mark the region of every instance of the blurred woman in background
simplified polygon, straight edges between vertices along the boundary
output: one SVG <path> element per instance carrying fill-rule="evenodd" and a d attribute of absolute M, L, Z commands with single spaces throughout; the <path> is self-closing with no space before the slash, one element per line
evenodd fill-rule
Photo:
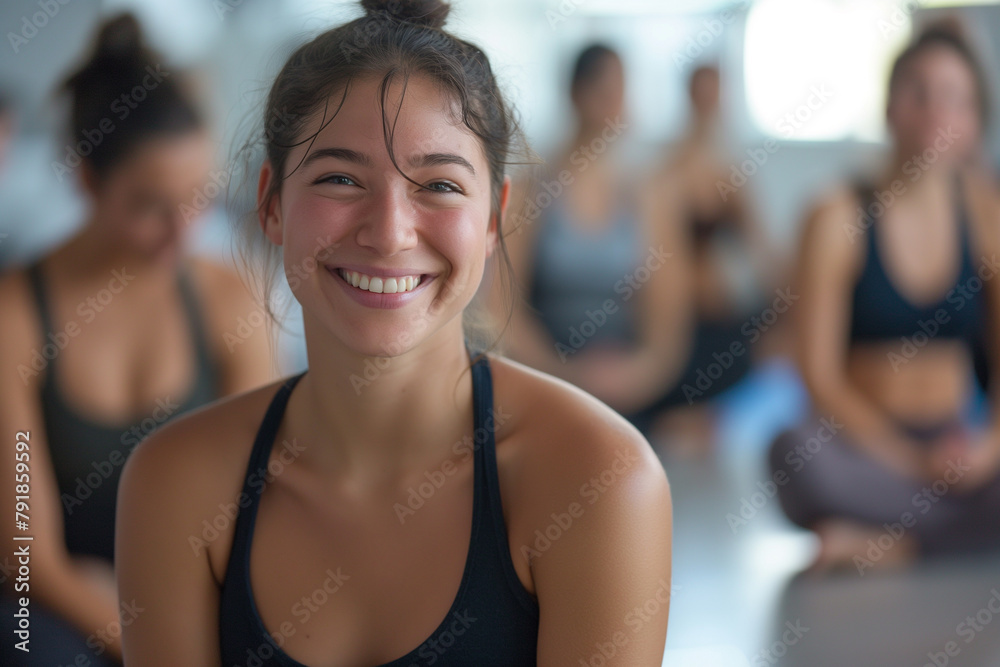
<path fill-rule="evenodd" d="M 29 433 L 31 589 L 14 592 L 12 576 L 4 581 L 1 661 L 3 665 L 114 664 L 119 660 L 121 627 L 113 573 L 116 491 L 123 462 L 141 438 L 175 416 L 218 397 L 261 384 L 271 377 L 266 335 L 261 331 L 232 344 L 238 317 L 248 317 L 256 307 L 237 275 L 210 261 L 185 256 L 184 247 L 192 212 L 207 191 L 214 149 L 204 120 L 179 75 L 169 70 L 144 46 L 139 24 L 127 14 L 103 24 L 91 59 L 64 84 L 72 99 L 71 144 L 63 161 L 52 164 L 59 178 L 77 176 L 89 201 L 88 219 L 79 232 L 51 253 L 0 278 L 0 300 L 6 308 L 0 329 L 0 368 L 0 424 L 6 433 Z M 14 614 L 19 596 L 30 598 L 31 652 L 14 649 Z M 14 480 L 14 455 L 1 457 L 0 474 Z M 7 516 L 14 516 L 13 493 L 4 493 L 0 505 Z M 6 544 L 12 544 L 9 521 L 4 532 Z M 121 610 L 123 623 L 137 610 Z"/>
<path fill-rule="evenodd" d="M 907 561 L 918 555 L 1000 547 L 1000 410 L 993 408 L 987 428 L 973 426 L 968 415 L 974 386 L 972 348 L 983 329 L 1000 321 L 997 254 L 1000 250 L 1000 208 L 993 186 L 974 160 L 989 112 L 981 67 L 961 36 L 951 24 L 934 24 L 896 60 L 890 77 L 887 119 L 895 145 L 890 166 L 874 184 L 842 189 L 818 205 L 808 217 L 800 255 L 799 362 L 818 417 L 778 437 L 769 453 L 783 508 L 795 523 L 816 530 L 822 543 L 815 567 L 853 565 L 863 572 L 866 567 Z M 997 365 L 997 331 L 992 327 L 987 338 L 994 373 Z M 873 555 L 870 539 L 884 547 Z"/>
<path fill-rule="evenodd" d="M 763 230 L 754 218 L 745 188 L 720 188 L 720 184 L 729 185 L 732 162 L 728 155 L 720 122 L 720 79 L 717 67 L 705 65 L 694 70 L 689 81 L 691 116 L 688 132 L 668 156 L 656 177 L 657 184 L 677 194 L 682 228 L 690 248 L 693 319 L 685 368 L 673 388 L 644 410 L 641 417 L 648 422 L 666 417 L 655 429 L 656 434 L 669 434 L 673 448 L 682 447 L 703 450 L 713 442 L 713 412 L 709 401 L 746 376 L 760 347 L 750 351 L 751 341 L 741 329 L 752 311 L 759 311 L 763 287 L 775 281 L 778 273 Z M 705 388 L 699 376 L 707 376 L 710 366 L 719 366 L 715 355 L 731 355 L 732 363 Z M 734 355 L 729 351 L 734 343 L 741 343 L 743 354 Z"/>
<path fill-rule="evenodd" d="M 514 229 L 509 242 L 515 278 L 524 286 L 527 302 L 520 302 L 513 316 L 508 354 L 517 360 L 564 379 L 597 396 L 624 415 L 634 415 L 661 395 L 679 366 L 680 337 L 687 331 L 689 289 L 686 253 L 670 208 L 675 199 L 671 188 L 637 178 L 620 156 L 621 134 L 626 130 L 624 65 L 615 50 L 596 43 L 581 51 L 574 65 L 570 91 L 577 127 L 572 142 L 549 164 L 530 197 L 524 218 Z M 645 423 L 632 422 L 644 431 Z"/>

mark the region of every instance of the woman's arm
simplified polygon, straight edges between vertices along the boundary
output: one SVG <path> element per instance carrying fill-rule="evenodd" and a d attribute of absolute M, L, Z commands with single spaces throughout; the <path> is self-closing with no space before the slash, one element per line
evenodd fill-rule
<path fill-rule="evenodd" d="M 986 301 L 987 327 L 984 336 L 991 383 L 989 400 L 991 408 L 990 423 L 977 446 L 967 452 L 972 470 L 959 481 L 959 485 L 966 488 L 975 488 L 995 478 L 1000 470 L 1000 278 L 991 271 L 983 284 Z M 972 258 L 983 258 L 976 263 L 989 270 L 989 257 L 995 263 L 1000 250 L 1000 196 L 989 173 L 980 166 L 964 173 L 963 184 L 968 183 L 972 186 L 964 188 L 961 193 L 968 203 L 967 209 L 972 216 L 969 222 L 975 222 L 972 229 L 975 248 Z M 933 462 L 941 473 L 948 467 L 948 457 L 954 453 L 946 451 Z"/>
<path fill-rule="evenodd" d="M 607 664 L 659 667 L 663 659 L 671 597 L 672 508 L 669 485 L 663 468 L 647 441 L 618 417 L 589 398 L 590 407 L 564 419 L 550 420 L 550 431 L 533 435 L 547 444 L 532 469 L 535 475 L 524 488 L 531 489 L 533 514 L 526 525 L 545 531 L 559 517 L 561 531 L 546 550 L 531 555 L 530 566 L 540 610 L 538 650 L 538 667 L 552 667 L 571 664 L 598 664 L 591 659 L 600 655 Z"/>
<path fill-rule="evenodd" d="M 219 640 L 219 589 L 211 569 L 207 549 L 190 539 L 201 535 L 201 522 L 212 515 L 206 490 L 220 487 L 218 471 L 206 464 L 204 452 L 214 445 L 205 434 L 203 417 L 182 417 L 163 426 L 137 446 L 126 462 L 119 487 L 116 532 L 116 573 L 121 604 L 138 611 L 121 630 L 126 667 L 166 667 L 180 665 L 195 667 L 217 667 L 220 663 Z"/>
<path fill-rule="evenodd" d="M 8 594 L 43 605 L 67 621 L 89 640 L 98 655 L 106 652 L 118 660 L 121 655 L 117 629 L 118 617 L 118 600 L 113 584 L 113 572 L 109 563 L 84 561 L 73 557 L 66 549 L 61 502 L 48 448 L 39 398 L 40 382 L 44 372 L 36 373 L 31 364 L 32 351 L 42 344 L 44 336 L 38 325 L 37 313 L 23 272 L 15 272 L 0 279 L 0 303 L 4 303 L 4 316 L 0 318 L 0 427 L 5 443 L 0 461 L 0 477 L 5 481 L 0 493 L 0 514 L 4 517 L 0 537 L 4 544 L 3 563 L 16 570 L 15 546 L 27 545 L 30 550 L 31 577 L 27 588 L 10 579 L 1 582 Z M 14 480 L 25 471 L 18 463 L 27 464 L 29 527 L 25 532 L 14 531 L 15 497 Z M 19 432 L 28 432 L 27 460 L 16 460 L 15 436 Z M 32 541 L 14 542 L 14 532 L 34 537 Z"/>
<path fill-rule="evenodd" d="M 801 296 L 792 315 L 797 319 L 797 350 L 800 368 L 816 409 L 842 422 L 852 441 L 873 457 L 900 473 L 917 478 L 926 476 L 926 465 L 911 442 L 888 418 L 853 386 L 846 373 L 851 297 L 855 277 L 863 257 L 865 230 L 857 230 L 854 214 L 857 199 L 847 192 L 842 192 L 829 202 L 819 206 L 808 217 L 800 253 L 797 280 Z"/>

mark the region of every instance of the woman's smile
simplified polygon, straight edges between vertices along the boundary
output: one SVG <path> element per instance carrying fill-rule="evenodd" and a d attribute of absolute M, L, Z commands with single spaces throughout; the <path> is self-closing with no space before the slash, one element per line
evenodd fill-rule
<path fill-rule="evenodd" d="M 355 301 L 367 307 L 392 309 L 402 307 L 417 297 L 429 283 L 433 282 L 435 275 L 383 270 L 385 271 L 374 270 L 370 273 L 349 270 L 342 267 L 327 267 L 327 271 Z"/>

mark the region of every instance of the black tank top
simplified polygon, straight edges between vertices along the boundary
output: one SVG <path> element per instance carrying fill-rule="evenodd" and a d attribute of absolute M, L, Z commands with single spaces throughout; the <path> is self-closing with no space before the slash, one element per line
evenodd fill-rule
<path fill-rule="evenodd" d="M 128 422 L 119 424 L 99 423 L 75 411 L 64 398 L 57 384 L 59 353 L 46 354 L 47 364 L 41 381 L 40 396 L 45 435 L 62 505 L 65 542 L 69 553 L 96 556 L 113 562 L 117 488 L 124 461 L 141 439 L 170 419 L 218 398 L 217 369 L 211 358 L 197 298 L 183 266 L 178 275 L 178 286 L 195 353 L 196 375 L 193 387 L 185 398 L 165 396 L 148 413 Z M 26 267 L 26 273 L 38 311 L 44 338 L 39 350 L 53 344 L 48 333 L 57 334 L 57 329 L 49 308 L 45 282 L 39 260 Z M 67 324 L 59 323 L 58 332 L 62 332 Z"/>
<path fill-rule="evenodd" d="M 488 359 L 484 356 L 472 367 L 474 418 L 474 505 L 471 536 L 462 581 L 450 609 L 433 634 L 404 656 L 377 667 L 406 667 L 435 664 L 439 667 L 517 667 L 535 665 L 539 614 L 537 599 L 520 584 L 511 558 L 501 503 L 494 440 L 492 382 Z M 276 393 L 266 412 L 252 448 L 243 489 L 251 504 L 239 511 L 220 601 L 220 647 L 223 667 L 248 666 L 307 667 L 282 651 L 271 632 L 280 633 L 279 628 L 265 629 L 254 602 L 249 573 L 250 549 L 261 490 L 252 485 L 256 472 L 265 468 L 292 389 L 306 372 L 288 379 Z"/>

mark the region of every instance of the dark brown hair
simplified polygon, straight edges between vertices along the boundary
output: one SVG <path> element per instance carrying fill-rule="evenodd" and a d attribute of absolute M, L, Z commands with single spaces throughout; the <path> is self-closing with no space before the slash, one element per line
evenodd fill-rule
<path fill-rule="evenodd" d="M 978 113 L 982 130 L 987 131 L 990 122 L 991 108 L 987 79 L 977 56 L 965 38 L 963 28 L 956 18 L 947 18 L 929 24 L 923 29 L 918 38 L 897 57 L 892 67 L 889 82 L 890 97 L 899 80 L 907 69 L 918 56 L 937 47 L 944 47 L 952 50 L 965 62 L 973 76 L 977 91 Z"/>
<path fill-rule="evenodd" d="M 505 243 L 500 213 L 502 188 L 508 166 L 525 163 L 512 161 L 510 156 L 521 151 L 531 153 L 512 108 L 506 103 L 486 55 L 480 48 L 442 29 L 451 7 L 440 0 L 360 0 L 364 16 L 327 31 L 295 50 L 281 69 L 267 95 L 261 141 L 265 155 L 276 175 L 260 202 L 262 209 L 279 193 L 283 182 L 299 165 L 288 168 L 288 155 L 293 148 L 314 142 L 319 132 L 335 117 L 354 79 L 379 76 L 384 140 L 395 169 L 417 185 L 400 168 L 393 152 L 394 120 L 386 117 L 385 104 L 390 83 L 398 79 L 403 82 L 403 95 L 409 78 L 415 74 L 427 75 L 453 96 L 461 122 L 480 140 L 490 168 L 491 214 L 497 217 L 498 241 L 505 301 L 512 306 L 510 280 L 513 270 Z M 266 311 L 277 321 L 268 301 L 281 250 L 264 240 L 258 229 L 255 212 L 252 220 L 241 221 L 244 242 L 270 256 L 270 266 L 255 290 L 264 297 Z M 503 331 L 487 346 L 486 333 L 491 327 L 466 309 L 462 316 L 465 333 L 484 353 L 495 348 Z M 304 126 L 317 114 L 322 114 L 319 131 L 302 137 Z M 504 330 L 509 326 L 512 310 L 508 307 Z"/>
<path fill-rule="evenodd" d="M 582 88 L 592 83 L 600 77 L 604 65 L 610 61 L 620 61 L 620 55 L 612 48 L 605 43 L 595 42 L 584 48 L 578 55 L 574 63 L 570 79 L 570 93 L 574 98 Z"/>
<path fill-rule="evenodd" d="M 139 21 L 131 14 L 124 13 L 107 20 L 99 29 L 91 55 L 81 68 L 68 77 L 60 89 L 70 93 L 71 105 L 69 135 L 73 146 L 85 141 L 89 146 L 87 154 L 80 156 L 100 178 L 130 154 L 135 147 L 152 138 L 183 134 L 203 128 L 204 121 L 194 102 L 185 91 L 177 73 L 162 69 L 160 57 L 146 46 Z M 99 142 L 87 138 L 95 133 L 101 134 Z M 141 88 L 141 99 L 133 92 Z M 122 101 L 123 96 L 129 99 L 129 105 Z"/>

